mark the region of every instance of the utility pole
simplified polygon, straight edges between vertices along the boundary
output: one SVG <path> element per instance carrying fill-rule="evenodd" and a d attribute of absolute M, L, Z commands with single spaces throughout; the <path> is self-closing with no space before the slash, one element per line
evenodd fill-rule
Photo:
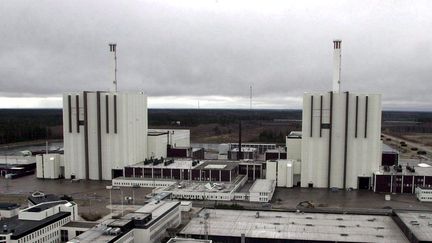
<path fill-rule="evenodd" d="M 251 84 L 250 89 L 250 110 L 252 110 L 252 96 L 253 92 L 252 94 L 252 88 L 253 88 Z"/>
<path fill-rule="evenodd" d="M 114 53 L 114 82 L 113 80 L 114 91 L 117 92 L 117 63 L 116 46 L 118 44 L 114 43 L 110 43 L 109 45 L 110 49 L 110 52 Z"/>

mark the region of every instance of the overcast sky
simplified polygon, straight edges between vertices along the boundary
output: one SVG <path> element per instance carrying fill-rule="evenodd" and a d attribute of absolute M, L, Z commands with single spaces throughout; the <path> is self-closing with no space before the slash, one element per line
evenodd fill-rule
<path fill-rule="evenodd" d="M 107 44 L 115 41 L 118 46 L 118 74 L 119 90 L 143 90 L 149 97 L 149 107 L 196 108 L 199 100 L 201 108 L 249 108 L 249 86 L 253 85 L 253 107 L 258 108 L 301 108 L 302 93 L 314 91 L 330 91 L 332 83 L 333 38 L 342 39 L 342 89 L 357 92 L 382 93 L 384 109 L 409 110 L 432 110 L 432 1 L 259 1 L 211 0 L 179 1 L 57 0 L 0 0 L 0 107 L 60 107 L 62 91 L 109 90 L 113 79 L 113 60 Z"/>

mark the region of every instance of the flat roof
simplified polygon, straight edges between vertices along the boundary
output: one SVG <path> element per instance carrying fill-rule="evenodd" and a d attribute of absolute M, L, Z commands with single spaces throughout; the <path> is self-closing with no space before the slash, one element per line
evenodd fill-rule
<path fill-rule="evenodd" d="M 189 159 L 184 159 L 186 160 L 174 160 L 174 162 L 166 166 L 164 166 L 164 163 L 156 164 L 158 165 L 150 164 L 144 165 L 144 162 L 141 162 L 130 166 L 128 167 L 133 167 L 152 168 L 162 168 L 181 169 L 188 169 L 195 168 L 201 164 L 202 164 L 202 160 L 201 162 L 194 166 L 192 166 L 193 160 Z"/>
<path fill-rule="evenodd" d="M 430 225 L 432 222 L 432 212 L 425 212 L 403 211 L 396 211 L 396 215 L 400 218 L 407 228 L 411 230 L 415 236 L 419 241 L 432 241 L 432 225 Z"/>
<path fill-rule="evenodd" d="M 70 203 L 71 205 L 75 204 L 73 202 L 69 202 L 65 200 L 58 200 L 60 201 L 47 202 L 38 204 L 34 206 L 27 208 L 22 211 L 27 212 L 40 212 L 48 209 L 61 204 L 65 204 Z"/>
<path fill-rule="evenodd" d="M 239 175 L 232 181 L 234 182 L 220 182 L 196 181 L 192 181 L 186 180 L 182 181 L 178 184 L 173 185 L 164 189 L 166 193 L 167 192 L 174 192 L 172 193 L 179 192 L 218 192 L 225 193 L 230 192 L 235 188 L 236 184 L 240 182 L 241 181 L 241 177 L 244 177 L 244 175 Z M 210 185 L 212 189 L 210 189 L 205 185 Z M 221 186 L 219 190 L 217 186 L 215 185 L 217 185 Z M 179 189 L 178 185 L 182 185 Z"/>
<path fill-rule="evenodd" d="M 20 205 L 15 203 L 4 203 L 0 202 L 0 210 L 12 210 L 20 207 Z"/>
<path fill-rule="evenodd" d="M 256 152 L 257 150 L 257 148 L 249 147 L 243 147 L 242 145 L 241 151 L 244 152 Z M 239 151 L 238 147 L 236 148 L 231 149 L 231 152 L 237 152 Z"/>
<path fill-rule="evenodd" d="M 398 150 L 395 149 L 388 145 L 384 143 L 382 145 L 382 152 L 391 153 L 397 153 L 397 154 L 399 153 Z"/>
<path fill-rule="evenodd" d="M 287 138 L 293 138 L 297 139 L 298 138 L 302 138 L 302 131 L 291 131 L 289 135 L 288 134 Z"/>
<path fill-rule="evenodd" d="M 390 216 L 379 216 L 340 214 L 312 213 L 278 212 L 280 211 L 259 211 L 259 218 L 256 217 L 257 211 L 237 210 L 207 209 L 209 216 L 207 220 L 210 227 L 208 228 L 209 236 L 216 236 L 239 237 L 243 234 L 248 238 L 300 240 L 309 241 L 324 241 L 322 240 L 337 242 L 408 242 L 408 240 Z M 183 229 L 180 233 L 182 235 L 202 235 L 204 231 L 203 217 L 202 212 L 199 217 L 193 218 Z"/>
<path fill-rule="evenodd" d="M 380 166 L 380 171 L 375 174 L 392 175 L 409 175 L 428 176 L 432 176 L 432 162 L 423 160 L 421 161 L 417 159 L 400 159 L 399 162 L 402 168 L 402 172 L 396 172 L 393 167 L 394 166 L 390 166 L 390 171 L 387 172 L 383 170 L 385 166 Z M 407 164 L 415 169 L 415 172 L 412 172 L 406 169 Z"/>
<path fill-rule="evenodd" d="M 212 241 L 210 240 L 197 239 L 183 238 L 172 238 L 166 243 L 212 243 Z"/>
<path fill-rule="evenodd" d="M 275 182 L 274 180 L 266 179 L 256 179 L 255 181 L 249 190 L 249 192 L 269 192 L 273 190 L 273 185 Z"/>
<path fill-rule="evenodd" d="M 93 227 L 97 225 L 99 223 L 95 222 L 81 221 L 71 221 L 61 227 L 65 227 L 82 228 L 88 228 L 88 229 Z"/>
<path fill-rule="evenodd" d="M 207 169 L 214 170 L 232 170 L 239 165 L 239 164 L 235 162 L 219 161 L 212 161 L 206 160 L 208 161 L 205 161 L 195 168 L 196 169 L 203 170 Z M 222 165 L 226 166 L 223 168 L 221 168 Z M 208 167 L 209 166 L 211 167 Z"/>

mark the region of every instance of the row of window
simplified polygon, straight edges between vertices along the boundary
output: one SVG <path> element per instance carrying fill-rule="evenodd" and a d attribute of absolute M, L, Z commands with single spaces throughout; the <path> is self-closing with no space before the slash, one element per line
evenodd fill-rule
<path fill-rule="evenodd" d="M 50 239 L 54 237 L 58 237 L 59 231 L 58 233 L 58 228 L 62 226 L 70 221 L 70 216 L 67 217 L 54 223 L 34 232 L 25 236 L 18 240 L 18 243 L 31 242 L 38 243 L 49 242 L 49 238 Z M 39 237 L 49 232 L 52 232 L 42 238 Z M 35 240 L 37 239 L 35 238 L 40 238 L 40 239 Z"/>

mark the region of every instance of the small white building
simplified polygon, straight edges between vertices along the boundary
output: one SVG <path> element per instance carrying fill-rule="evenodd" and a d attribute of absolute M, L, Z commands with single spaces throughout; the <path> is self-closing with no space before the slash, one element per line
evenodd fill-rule
<path fill-rule="evenodd" d="M 61 154 L 44 154 L 40 155 L 36 155 L 36 172 L 37 178 L 44 179 L 58 179 L 63 176 L 64 164 L 64 156 Z"/>
<path fill-rule="evenodd" d="M 276 185 L 276 181 L 275 180 L 263 179 L 257 179 L 253 184 L 249 190 L 249 200 L 252 202 L 268 202 L 272 199 L 275 189 Z"/>
<path fill-rule="evenodd" d="M 296 170 L 298 171 L 301 169 L 295 167 L 300 167 L 300 163 L 298 161 L 294 160 L 268 160 L 270 161 L 266 161 L 266 179 L 269 179 L 277 181 L 276 182 L 277 187 L 293 187 L 296 181 L 295 180 L 295 176 Z"/>
<path fill-rule="evenodd" d="M 20 205 L 13 203 L 0 203 L 0 220 L 4 218 L 10 218 L 15 216 L 18 215 L 19 210 L 20 206 Z"/>
<path fill-rule="evenodd" d="M 0 225 L 2 225 L 2 231 L 0 231 L 0 236 L 1 242 L 12 243 L 37 242 L 61 242 L 61 237 L 60 230 L 62 226 L 78 218 L 78 209 L 75 203 L 62 200 L 61 201 L 42 203 L 25 209 L 19 212 L 18 215 L 0 220 Z"/>
<path fill-rule="evenodd" d="M 416 196 L 419 201 L 424 202 L 432 202 L 432 187 L 417 187 L 415 190 Z"/>

